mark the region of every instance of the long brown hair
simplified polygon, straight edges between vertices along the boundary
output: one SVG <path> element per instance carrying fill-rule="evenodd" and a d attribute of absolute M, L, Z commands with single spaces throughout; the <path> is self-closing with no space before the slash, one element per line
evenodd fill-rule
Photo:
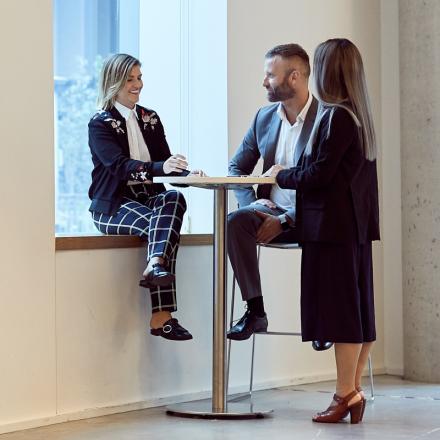
<path fill-rule="evenodd" d="M 355 45 L 346 38 L 328 39 L 317 46 L 314 56 L 314 76 L 317 95 L 320 102 L 320 110 L 306 150 L 307 154 L 311 153 L 316 136 L 320 120 L 325 113 L 330 111 L 330 119 L 336 107 L 345 108 L 350 114 L 359 128 L 364 156 L 369 160 L 374 160 L 377 155 L 377 149 L 375 133 L 361 54 Z"/>
<path fill-rule="evenodd" d="M 97 103 L 99 108 L 103 110 L 110 110 L 114 105 L 118 93 L 124 86 L 133 67 L 136 66 L 141 66 L 140 61 L 131 55 L 123 54 L 115 54 L 105 60 L 101 70 Z"/>

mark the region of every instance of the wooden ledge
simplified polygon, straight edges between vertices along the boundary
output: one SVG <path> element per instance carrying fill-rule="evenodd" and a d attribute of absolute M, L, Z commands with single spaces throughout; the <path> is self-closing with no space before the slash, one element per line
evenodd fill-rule
<path fill-rule="evenodd" d="M 118 235 L 80 235 L 78 236 L 57 236 L 55 240 L 56 248 L 55 246 L 56 251 L 77 250 L 103 249 L 124 248 L 130 248 L 145 247 L 147 242 L 136 236 Z M 181 246 L 194 246 L 213 245 L 213 238 L 212 234 L 185 234 L 181 236 Z"/>

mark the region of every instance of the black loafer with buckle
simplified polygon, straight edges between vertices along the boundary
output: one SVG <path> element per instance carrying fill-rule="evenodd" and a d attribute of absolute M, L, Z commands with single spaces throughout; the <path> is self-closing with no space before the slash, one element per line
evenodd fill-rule
<path fill-rule="evenodd" d="M 316 340 L 314 341 L 312 341 L 312 346 L 315 351 L 324 351 L 329 349 L 333 346 L 333 342 L 329 342 Z"/>
<path fill-rule="evenodd" d="M 150 329 L 150 333 L 155 336 L 160 336 L 166 339 L 179 341 L 188 340 L 193 338 L 191 334 L 184 328 L 179 324 L 177 319 L 173 318 L 166 321 L 161 328 L 155 329 Z"/>
<path fill-rule="evenodd" d="M 166 286 L 171 284 L 175 279 L 175 275 L 170 272 L 166 269 L 165 269 L 163 265 L 157 263 L 152 265 L 152 270 L 147 273 L 143 280 L 140 280 L 139 285 L 147 288 L 157 286 Z"/>

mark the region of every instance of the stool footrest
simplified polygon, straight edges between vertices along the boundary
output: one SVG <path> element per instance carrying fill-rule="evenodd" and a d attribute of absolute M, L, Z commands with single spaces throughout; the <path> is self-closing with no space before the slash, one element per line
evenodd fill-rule
<path fill-rule="evenodd" d="M 300 249 L 301 251 L 301 247 L 299 244 L 295 243 L 258 243 L 257 242 L 258 246 L 263 247 L 277 249 Z"/>
<path fill-rule="evenodd" d="M 277 335 L 294 336 L 301 336 L 301 333 L 299 332 L 285 332 L 271 331 L 267 331 L 265 332 L 257 332 L 253 334 L 258 335 Z"/>

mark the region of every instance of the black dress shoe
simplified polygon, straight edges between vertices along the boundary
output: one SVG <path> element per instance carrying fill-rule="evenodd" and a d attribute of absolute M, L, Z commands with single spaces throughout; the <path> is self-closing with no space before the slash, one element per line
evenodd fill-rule
<path fill-rule="evenodd" d="M 166 339 L 179 341 L 188 340 L 192 339 L 193 337 L 188 331 L 179 324 L 177 319 L 173 318 L 166 321 L 161 328 L 155 329 L 150 329 L 150 333 L 155 336 L 160 336 Z"/>
<path fill-rule="evenodd" d="M 316 340 L 317 341 L 312 341 L 312 346 L 315 351 L 323 351 L 327 350 L 333 346 L 333 342 L 320 341 Z"/>
<path fill-rule="evenodd" d="M 241 319 L 228 331 L 227 336 L 228 339 L 237 340 L 245 340 L 249 338 L 253 333 L 263 332 L 267 331 L 268 323 L 267 316 L 265 313 L 263 317 L 259 317 L 253 314 L 248 310 L 247 310 Z"/>
<path fill-rule="evenodd" d="M 161 265 L 161 264 L 157 263 L 152 265 L 152 270 L 147 273 L 143 280 L 140 280 L 139 285 L 142 287 L 148 288 L 158 286 L 166 286 L 171 284 L 175 279 L 175 275 L 170 272 L 166 269 Z"/>

